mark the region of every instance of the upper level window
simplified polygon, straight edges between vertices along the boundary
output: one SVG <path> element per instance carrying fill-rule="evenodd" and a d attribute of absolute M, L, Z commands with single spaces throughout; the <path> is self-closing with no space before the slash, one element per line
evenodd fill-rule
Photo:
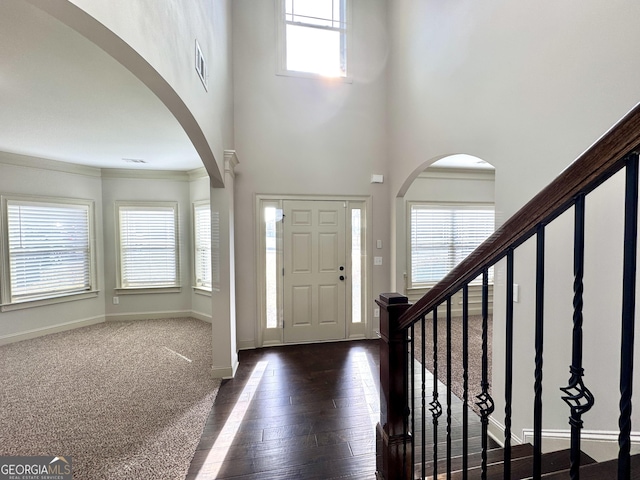
<path fill-rule="evenodd" d="M 4 310 L 59 301 L 65 297 L 81 298 L 80 294 L 96 294 L 94 255 L 92 247 L 93 231 L 93 202 L 89 201 L 55 198 L 47 199 L 36 197 L 2 197 L 3 234 L 2 240 L 3 250 L 2 304 Z"/>
<path fill-rule="evenodd" d="M 348 0 L 277 0 L 280 14 L 279 27 L 280 53 L 281 57 L 280 68 L 281 72 L 314 76 L 337 77 L 347 77 L 348 17 Z"/>

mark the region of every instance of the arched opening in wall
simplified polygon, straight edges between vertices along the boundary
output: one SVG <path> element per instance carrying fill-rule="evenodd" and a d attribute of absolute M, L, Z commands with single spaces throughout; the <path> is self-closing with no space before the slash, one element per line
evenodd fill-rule
<path fill-rule="evenodd" d="M 495 231 L 495 168 L 487 162 L 475 156 L 459 154 L 447 156 L 427 163 L 427 167 L 415 173 L 414 178 L 407 182 L 401 196 L 397 198 L 396 208 L 397 285 L 404 285 L 404 293 L 414 304 Z M 469 399 L 481 393 L 482 337 L 482 279 L 480 277 L 469 285 L 468 307 L 469 345 Z M 462 320 L 463 310 L 462 291 L 453 296 L 451 309 L 452 317 L 452 392 L 462 397 Z M 440 366 L 446 364 L 446 319 L 444 305 L 438 312 L 438 322 L 444 326 L 438 329 L 439 351 L 442 355 Z M 431 314 L 425 321 L 427 359 L 433 359 L 431 341 L 433 319 Z M 493 291 L 493 268 L 489 272 L 489 314 L 492 315 Z M 413 336 L 420 341 L 422 337 L 421 326 L 419 321 Z M 438 374 L 446 383 L 446 368 L 439 368 Z M 422 357 L 422 347 L 416 350 L 420 362 Z"/>

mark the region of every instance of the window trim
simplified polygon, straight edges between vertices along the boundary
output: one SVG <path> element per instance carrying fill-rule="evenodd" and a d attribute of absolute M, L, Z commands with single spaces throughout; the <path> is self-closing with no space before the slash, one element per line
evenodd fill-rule
<path fill-rule="evenodd" d="M 352 32 L 352 0 L 343 0 L 345 3 L 345 19 L 344 23 L 345 37 L 345 58 L 346 70 L 345 75 L 337 76 L 328 76 L 318 73 L 293 70 L 287 69 L 286 38 L 286 27 L 287 23 L 286 16 L 286 0 L 275 0 L 276 28 L 276 75 L 312 79 L 318 79 L 329 82 L 353 83 L 353 75 L 349 67 L 352 54 L 353 33 Z M 307 28 L 318 28 L 326 30 L 334 30 L 336 29 L 325 27 L 314 27 L 310 26 Z"/>
<path fill-rule="evenodd" d="M 350 317 L 351 303 L 345 305 L 348 315 L 346 319 L 346 339 L 375 338 L 374 325 L 374 310 L 370 303 L 370 299 L 374 297 L 372 277 L 374 269 L 368 263 L 373 257 L 370 227 L 373 221 L 372 196 L 346 195 L 327 196 L 319 195 L 264 194 L 256 194 L 254 200 L 254 241 L 257 264 L 257 277 L 258 295 L 256 295 L 256 320 L 255 325 L 256 345 L 261 347 L 275 345 L 282 345 L 284 341 L 282 327 L 266 329 L 266 281 L 265 270 L 266 260 L 265 256 L 266 246 L 265 238 L 266 232 L 263 213 L 266 206 L 272 206 L 278 209 L 282 209 L 284 200 L 336 200 L 345 202 L 347 211 L 353 208 L 361 208 L 361 215 L 362 283 L 361 287 L 362 303 L 362 323 L 352 323 Z M 283 287 L 281 283 L 278 288 L 279 292 L 277 298 L 279 311 L 283 311 Z M 281 270 L 283 263 L 282 253 L 280 250 L 277 261 L 277 271 Z M 347 246 L 351 244 L 351 230 L 347 224 L 346 233 Z M 282 239 L 282 224 L 278 221 L 276 235 Z M 277 275 L 277 282 L 283 282 L 283 275 Z M 351 276 L 350 267 L 347 276 Z"/>
<path fill-rule="evenodd" d="M 1 219 L 0 226 L 0 312 L 12 311 L 97 297 L 99 293 L 97 278 L 96 242 L 95 225 L 95 200 L 60 197 L 8 194 L 0 196 L 0 215 Z M 62 205 L 79 206 L 87 208 L 88 216 L 89 256 L 89 276 L 90 290 L 63 292 L 23 299 L 16 301 L 11 300 L 11 272 L 8 234 L 9 230 L 8 221 L 8 203 L 13 202 L 25 202 L 55 205 Z"/>
<path fill-rule="evenodd" d="M 146 201 L 115 201 L 115 222 L 116 244 L 116 284 L 115 293 L 119 295 L 151 294 L 162 293 L 177 293 L 181 292 L 181 271 L 180 260 L 179 207 L 178 202 Z M 156 208 L 165 208 L 169 207 L 174 210 L 175 236 L 176 280 L 175 285 L 161 286 L 126 287 L 122 285 L 122 256 L 120 222 L 120 209 L 123 207 Z"/>
<path fill-rule="evenodd" d="M 193 202 L 192 207 L 192 238 L 193 256 L 192 260 L 193 264 L 193 268 L 192 283 L 194 292 L 205 295 L 210 295 L 213 289 L 213 266 L 211 262 L 212 251 L 211 238 L 209 238 L 209 247 L 210 257 L 209 255 L 211 284 L 210 286 L 202 285 L 198 285 L 197 264 L 197 249 L 198 245 L 197 243 L 198 235 L 197 230 L 198 226 L 196 210 L 200 208 L 208 207 L 210 222 L 211 220 L 211 204 L 209 200 L 202 200 L 200 201 Z"/>
<path fill-rule="evenodd" d="M 411 239 L 412 225 L 412 208 L 414 205 L 431 206 L 435 208 L 460 207 L 468 207 L 472 209 L 490 208 L 494 210 L 494 232 L 495 230 L 495 204 L 484 202 L 460 202 L 450 201 L 452 202 L 426 201 L 415 200 L 407 202 L 406 215 L 406 236 L 407 240 L 406 245 L 407 264 L 406 273 L 406 286 L 407 290 L 412 289 L 418 289 L 431 288 L 439 282 L 414 282 L 412 276 L 413 266 L 412 237 Z M 489 284 L 493 284 L 492 278 Z"/>

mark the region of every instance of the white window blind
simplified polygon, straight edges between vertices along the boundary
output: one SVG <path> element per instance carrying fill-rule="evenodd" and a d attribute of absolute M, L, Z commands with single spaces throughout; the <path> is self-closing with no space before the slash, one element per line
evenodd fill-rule
<path fill-rule="evenodd" d="M 90 231 L 90 205 L 60 204 L 30 201 L 7 200 L 6 204 L 9 269 L 9 303 L 53 297 L 92 290 Z"/>
<path fill-rule="evenodd" d="M 212 279 L 211 274 L 212 270 L 211 259 L 211 234 L 212 230 L 211 217 L 211 210 L 209 204 L 194 205 L 194 234 L 195 246 L 194 250 L 195 254 L 195 286 L 206 289 L 212 289 Z"/>
<path fill-rule="evenodd" d="M 177 238 L 177 205 L 118 205 L 120 248 L 120 288 L 141 288 L 174 287 L 179 286 L 178 246 Z"/>
<path fill-rule="evenodd" d="M 428 204 L 412 204 L 410 214 L 410 227 L 411 284 L 433 284 L 438 282 L 487 238 L 494 232 L 494 207 L 480 206 L 463 205 L 451 206 Z"/>
<path fill-rule="evenodd" d="M 347 73 L 346 43 L 347 15 L 346 0 L 284 0 L 285 46 L 286 70 L 311 73 L 329 76 L 344 77 Z"/>
<path fill-rule="evenodd" d="M 220 261 L 220 242 L 221 238 L 220 225 L 220 214 L 217 210 L 211 213 L 211 264 L 212 284 L 212 288 L 220 288 L 220 270 L 221 266 Z"/>

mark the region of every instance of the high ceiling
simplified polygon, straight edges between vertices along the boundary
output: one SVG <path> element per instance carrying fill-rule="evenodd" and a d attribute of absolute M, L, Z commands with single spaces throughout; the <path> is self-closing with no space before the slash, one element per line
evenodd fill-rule
<path fill-rule="evenodd" d="M 160 100 L 141 82 L 120 64 L 90 41 L 57 20 L 22 0 L 2 0 L 0 4 L 0 151 L 45 158 L 103 168 L 126 168 L 189 171 L 203 166 L 198 154 L 181 126 Z"/>

